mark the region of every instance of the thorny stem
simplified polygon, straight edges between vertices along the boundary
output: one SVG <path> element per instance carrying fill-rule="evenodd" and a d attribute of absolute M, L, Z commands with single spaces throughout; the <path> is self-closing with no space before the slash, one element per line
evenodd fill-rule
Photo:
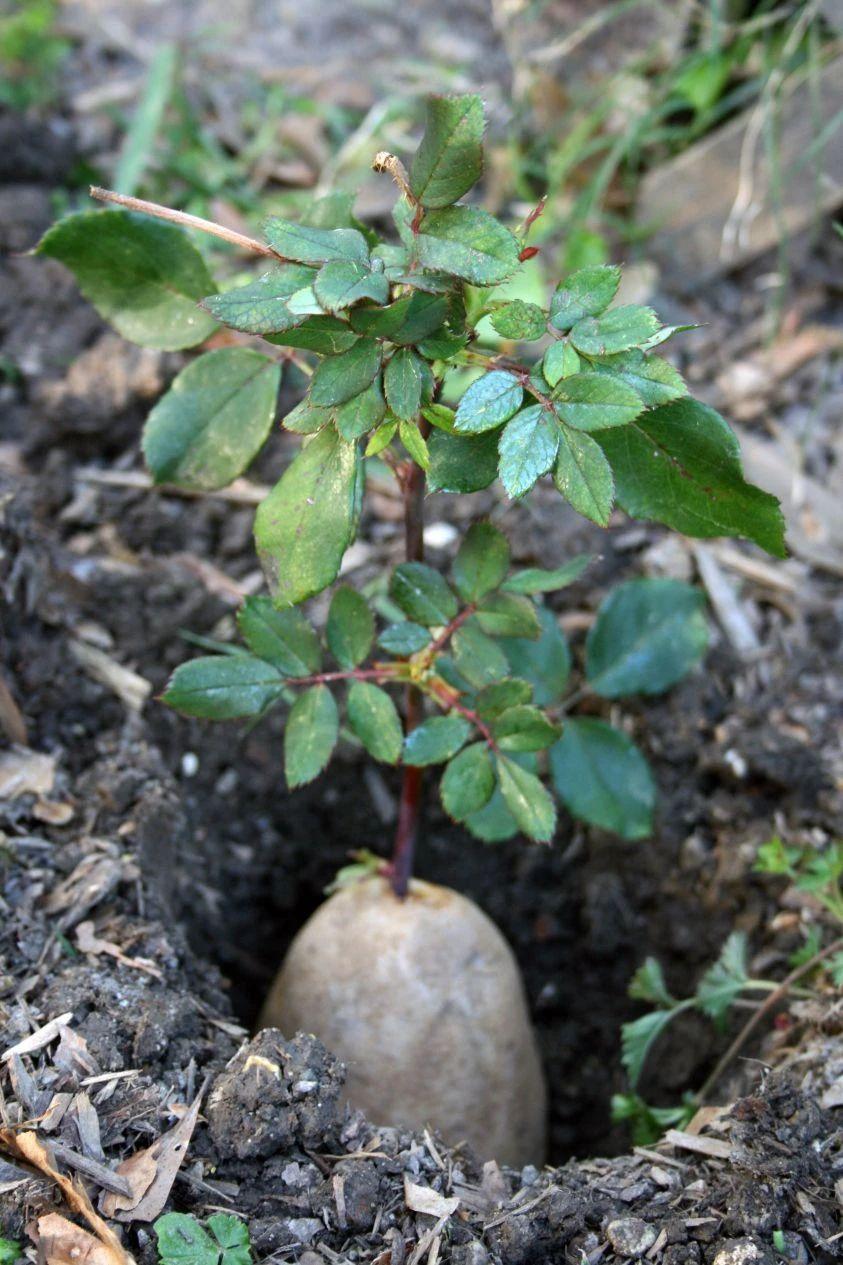
<path fill-rule="evenodd" d="M 449 711 L 454 711 L 461 715 L 477 728 L 492 749 L 497 751 L 497 745 L 490 729 L 475 711 L 462 704 L 457 693 L 439 678 L 434 677 L 426 683 L 426 690 L 434 700 Z"/>
<path fill-rule="evenodd" d="M 769 995 L 754 1013 L 732 1042 L 696 1095 L 697 1101 L 702 1104 L 755 1030 L 772 1009 L 792 991 L 794 985 L 823 961 L 835 953 L 843 949 L 843 937 L 839 937 L 831 944 L 814 955 L 809 960 L 793 970 Z"/>
<path fill-rule="evenodd" d="M 400 678 L 403 665 L 391 664 L 375 664 L 372 668 L 366 669 L 359 668 L 314 674 L 310 676 L 291 678 L 290 683 L 299 686 L 310 686 L 345 680 L 364 680 L 387 681 Z"/>
<path fill-rule="evenodd" d="M 423 773 L 421 767 L 404 765 L 397 825 L 389 874 L 393 891 L 400 900 L 406 897 L 413 864 L 421 805 Z M 424 552 L 423 539 L 424 518 L 423 507 L 425 484 L 425 473 L 414 461 L 403 472 L 400 483 L 404 501 L 405 552 L 407 561 L 422 561 Z M 408 683 L 406 694 L 405 713 L 405 731 L 408 735 L 419 723 L 421 718 L 421 693 L 418 686 Z M 429 431 L 429 424 L 423 422 L 419 428 L 424 438 Z"/>
<path fill-rule="evenodd" d="M 121 194 L 92 185 L 89 190 L 91 197 L 101 201 L 115 204 L 128 210 L 138 212 L 173 223 L 209 234 L 247 251 L 278 260 L 282 257 L 268 245 L 211 221 L 155 203 Z"/>
<path fill-rule="evenodd" d="M 472 602 L 465 606 L 449 623 L 425 651 L 426 660 L 431 663 L 438 652 L 444 648 L 453 635 L 468 619 L 476 611 L 476 603 Z"/>

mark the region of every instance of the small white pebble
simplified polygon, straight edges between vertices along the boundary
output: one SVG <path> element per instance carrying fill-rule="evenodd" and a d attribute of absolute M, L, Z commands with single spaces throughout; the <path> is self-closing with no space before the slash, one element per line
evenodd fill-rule
<path fill-rule="evenodd" d="M 747 761 L 739 752 L 732 748 L 724 752 L 723 758 L 725 762 L 737 778 L 741 779 L 747 776 L 748 768 Z"/>
<path fill-rule="evenodd" d="M 458 531 L 452 524 L 444 522 L 435 522 L 430 524 L 425 528 L 423 536 L 425 545 L 433 549 L 445 549 L 452 545 L 458 536 Z"/>
<path fill-rule="evenodd" d="M 199 757 L 193 752 L 188 751 L 183 754 L 181 760 L 181 771 L 184 777 L 189 778 L 195 776 L 199 768 Z"/>

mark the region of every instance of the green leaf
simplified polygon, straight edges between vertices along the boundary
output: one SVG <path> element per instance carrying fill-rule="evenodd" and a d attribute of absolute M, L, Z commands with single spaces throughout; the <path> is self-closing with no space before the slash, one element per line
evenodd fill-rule
<path fill-rule="evenodd" d="M 482 632 L 475 619 L 472 618 L 460 627 L 454 635 L 452 642 L 454 662 L 458 670 L 470 685 L 478 689 L 507 676 L 509 671 L 509 664 L 504 652 L 497 643 Z"/>
<path fill-rule="evenodd" d="M 559 445 L 559 427 L 552 415 L 545 411 L 542 405 L 533 405 L 521 410 L 506 424 L 499 441 L 499 476 L 510 497 L 521 497 L 532 488 L 538 478 L 548 472 L 553 466 Z"/>
<path fill-rule="evenodd" d="M 487 723 L 509 708 L 529 702 L 534 692 L 529 681 L 509 677 L 482 688 L 476 697 L 475 706 L 478 716 Z"/>
<path fill-rule="evenodd" d="M 575 582 L 594 559 L 594 555 L 583 554 L 575 557 L 561 567 L 551 570 L 539 568 L 527 568 L 515 574 L 504 582 L 503 587 L 504 591 L 534 595 L 540 593 L 557 591 Z"/>
<path fill-rule="evenodd" d="M 391 442 L 394 437 L 399 425 L 398 419 L 390 415 L 378 426 L 372 434 L 365 450 L 365 457 L 375 456 L 385 449 Z"/>
<path fill-rule="evenodd" d="M 482 141 L 485 123 L 482 99 L 474 93 L 457 96 L 433 96 L 428 99 L 425 131 L 411 166 L 409 181 L 412 193 L 424 207 L 445 208 L 455 202 L 476 183 L 482 171 L 483 160 Z"/>
<path fill-rule="evenodd" d="M 540 708 L 533 705 L 522 704 L 505 709 L 492 723 L 492 730 L 500 748 L 507 751 L 536 751 L 548 748 L 559 738 L 560 728 L 551 722 Z"/>
<path fill-rule="evenodd" d="M 317 367 L 311 380 L 310 395 L 314 404 L 325 406 L 341 404 L 364 391 L 372 382 L 380 370 L 382 353 L 381 345 L 371 338 L 361 338 L 347 351 L 337 356 L 325 357 Z"/>
<path fill-rule="evenodd" d="M 390 596 L 411 620 L 428 627 L 444 626 L 457 615 L 458 607 L 457 599 L 442 576 L 432 568 L 416 561 L 399 564 L 393 573 L 390 585 Z"/>
<path fill-rule="evenodd" d="M 201 355 L 178 374 L 168 391 L 153 408 L 145 423 L 142 443 L 145 459 L 156 483 L 174 483 L 191 489 L 210 490 L 224 487 L 242 474 L 267 439 L 273 423 L 281 374 L 280 367 L 259 353 L 245 348 L 225 348 Z"/>
<path fill-rule="evenodd" d="M 516 836 L 519 832 L 518 824 L 507 807 L 499 786 L 496 786 L 490 799 L 484 807 L 468 815 L 463 823 L 474 836 L 488 843 L 503 842 Z"/>
<path fill-rule="evenodd" d="M 660 356 L 647 355 L 636 349 L 632 350 L 594 361 L 592 367 L 595 371 L 620 380 L 637 393 L 647 408 L 656 407 L 687 395 L 687 387 L 678 370 Z"/>
<path fill-rule="evenodd" d="M 336 408 L 335 421 L 338 430 L 344 439 L 351 442 L 361 437 L 380 423 L 386 413 L 386 406 L 381 388 L 380 379 L 376 377 L 375 381 L 364 391 Z"/>
<path fill-rule="evenodd" d="M 556 809 L 551 797 L 536 775 L 506 756 L 498 755 L 496 759 L 497 772 L 503 799 L 521 831 L 529 837 L 539 842 L 549 842 L 553 835 L 556 823 Z"/>
<path fill-rule="evenodd" d="M 656 1005 L 671 1007 L 676 1004 L 676 999 L 670 994 L 665 981 L 662 967 L 658 960 L 652 957 L 647 957 L 634 973 L 628 988 L 628 995 L 634 999 L 646 1001 Z"/>
<path fill-rule="evenodd" d="M 329 424 L 334 416 L 334 410 L 329 407 L 320 407 L 313 404 L 309 396 L 305 396 L 281 421 L 283 428 L 295 434 L 308 435 L 314 434 Z"/>
<path fill-rule="evenodd" d="M 401 755 L 404 735 L 401 721 L 393 701 L 385 691 L 370 682 L 354 681 L 350 688 L 347 706 L 347 718 L 350 727 L 374 759 L 391 764 L 396 764 Z"/>
<path fill-rule="evenodd" d="M 311 285 L 315 274 L 313 269 L 301 265 L 289 264 L 267 273 L 254 282 L 204 298 L 202 306 L 218 321 L 237 330 L 258 334 L 282 332 L 302 323 L 307 319 L 307 313 L 291 311 L 288 302 L 295 293 Z"/>
<path fill-rule="evenodd" d="M 499 587 L 506 576 L 509 565 L 510 555 L 509 545 L 504 534 L 488 522 L 476 522 L 470 526 L 461 543 L 452 566 L 452 577 L 457 591 L 466 603 L 475 602 Z"/>
<path fill-rule="evenodd" d="M 387 364 L 384 374 L 384 385 L 387 402 L 392 412 L 402 420 L 412 420 L 417 416 L 421 403 L 423 380 L 423 362 L 410 347 L 404 347 L 397 350 Z"/>
<path fill-rule="evenodd" d="M 19 1260 L 25 1258 L 21 1244 L 16 1241 L 4 1237 L 0 1237 L 0 1265 L 14 1265 Z"/>
<path fill-rule="evenodd" d="M 517 379 L 508 372 L 496 370 L 486 374 L 470 385 L 458 405 L 455 417 L 455 427 L 458 432 L 466 434 L 476 434 L 488 431 L 499 426 L 513 416 L 521 406 L 524 391 Z"/>
<path fill-rule="evenodd" d="M 237 616 L 239 630 L 251 651 L 289 677 L 304 677 L 319 671 L 321 664 L 321 649 L 315 632 L 300 611 L 293 609 L 277 611 L 269 597 L 260 595 L 247 597 Z"/>
<path fill-rule="evenodd" d="M 621 1025 L 622 1043 L 621 1061 L 627 1072 L 631 1086 L 635 1088 L 641 1075 L 647 1055 L 658 1037 L 666 1028 L 677 1013 L 676 1009 L 652 1011 L 631 1022 Z"/>
<path fill-rule="evenodd" d="M 180 665 L 172 675 L 162 697 L 163 701 L 183 714 L 215 720 L 260 716 L 269 705 L 281 697 L 284 686 L 284 679 L 278 669 L 263 660 L 245 654 L 199 657 Z"/>
<path fill-rule="evenodd" d="M 399 423 L 399 437 L 411 458 L 425 471 L 429 469 L 430 459 L 428 447 L 425 440 L 417 426 L 414 422 L 402 420 Z"/>
<path fill-rule="evenodd" d="M 545 353 L 542 362 L 542 372 L 549 386 L 554 387 L 563 379 L 573 376 L 579 372 L 581 364 L 581 360 L 574 348 L 567 342 L 555 342 Z"/>
<path fill-rule="evenodd" d="M 362 234 L 355 229 L 344 228 L 334 229 L 319 228 L 270 216 L 264 223 L 264 233 L 271 247 L 284 259 L 305 264 L 322 264 L 332 260 L 350 260 L 364 265 L 369 259 L 368 246 Z"/>
<path fill-rule="evenodd" d="M 307 317 L 302 324 L 281 334 L 267 336 L 267 341 L 275 345 L 282 345 L 309 350 L 325 355 L 338 355 L 350 349 L 358 341 L 358 336 L 345 321 L 329 315 Z"/>
<path fill-rule="evenodd" d="M 701 325 L 694 323 L 669 326 L 663 326 L 654 333 L 645 343 L 641 344 L 642 350 L 646 352 L 652 351 L 655 347 L 659 346 L 671 338 L 676 334 L 701 328 Z"/>
<path fill-rule="evenodd" d="M 42 238 L 34 252 L 57 259 L 72 271 L 83 294 L 103 317 L 124 337 L 136 343 L 161 350 L 177 350 L 201 344 L 217 327 L 211 317 L 196 305 L 216 287 L 203 258 L 182 230 L 172 225 L 119 210 L 75 213 L 57 222 Z"/>
<path fill-rule="evenodd" d="M 210 1235 L 192 1215 L 171 1212 L 160 1217 L 154 1224 L 160 1265 L 250 1265 L 251 1259 L 248 1228 L 239 1218 L 226 1214 L 214 1214 L 206 1221 Z"/>
<path fill-rule="evenodd" d="M 542 606 L 538 612 L 541 631 L 538 640 L 529 640 L 519 637 L 505 640 L 502 644 L 514 674 L 530 683 L 533 687 L 535 702 L 540 706 L 549 706 L 561 699 L 570 673 L 571 659 L 569 647 L 552 611 Z"/>
<path fill-rule="evenodd" d="M 359 332 L 388 338 L 395 344 L 416 344 L 439 329 L 445 320 L 448 312 L 448 302 L 445 297 L 418 291 L 410 295 L 402 297 L 388 306 L 379 308 L 358 308 L 351 312 L 350 321 L 353 328 Z"/>
<path fill-rule="evenodd" d="M 755 872 L 795 877 L 795 867 L 801 856 L 801 850 L 797 848 L 788 848 L 779 837 L 775 836 L 759 847 L 754 868 Z"/>
<path fill-rule="evenodd" d="M 785 557 L 784 520 L 776 498 L 745 482 L 742 474 L 738 441 L 718 412 L 695 400 L 683 399 L 646 412 L 623 430 L 602 432 L 598 441 L 614 472 L 619 503 L 631 517 L 653 519 L 693 537 L 745 536 L 776 557 Z"/>
<path fill-rule="evenodd" d="M 326 428 L 307 442 L 280 480 L 258 508 L 255 521 L 255 535 L 258 552 L 276 605 L 295 605 L 325 588 L 336 578 L 344 552 L 353 537 L 359 506 L 360 459 L 355 445 L 347 443 L 331 428 Z"/>
<path fill-rule="evenodd" d="M 706 972 L 698 985 L 695 995 L 697 1004 L 706 1014 L 717 1022 L 722 1022 L 730 1008 L 748 982 L 749 974 L 747 962 L 747 941 L 744 933 L 736 931 L 729 935 L 717 960 Z"/>
<path fill-rule="evenodd" d="M 403 759 L 405 764 L 413 766 L 424 766 L 449 760 L 464 745 L 471 733 L 471 724 L 463 716 L 434 716 L 425 721 L 406 736 L 404 743 Z"/>
<path fill-rule="evenodd" d="M 554 390 L 553 399 L 556 411 L 565 423 L 581 431 L 595 431 L 623 425 L 635 419 L 643 411 L 643 403 L 637 393 L 624 383 L 604 375 L 592 373 L 579 373 L 561 380 Z"/>
<path fill-rule="evenodd" d="M 550 751 L 550 763 L 554 784 L 560 797 L 573 816 L 630 840 L 645 838 L 652 834 L 652 818 L 655 802 L 655 790 L 649 766 L 640 751 L 625 734 L 603 721 L 589 717 L 565 720 L 561 739 Z"/>
<path fill-rule="evenodd" d="M 546 331 L 547 315 L 543 309 L 536 304 L 517 299 L 501 305 L 491 316 L 491 323 L 496 332 L 504 338 L 519 341 L 532 341 L 542 338 Z"/>
<path fill-rule="evenodd" d="M 653 694 L 661 693 L 686 675 L 704 654 L 708 641 L 704 596 L 699 590 L 681 581 L 663 578 L 630 580 L 617 586 L 602 603 L 586 641 L 586 675 L 592 689 L 603 697 L 615 698 L 634 693 Z"/>
<path fill-rule="evenodd" d="M 556 488 L 579 513 L 604 527 L 608 525 L 614 500 L 614 483 L 612 469 L 600 446 L 591 436 L 569 429 L 561 431 L 559 447 L 553 477 Z"/>
<path fill-rule="evenodd" d="M 206 1224 L 223 1251 L 219 1265 L 250 1265 L 251 1256 L 248 1226 L 236 1216 L 217 1212 L 209 1217 Z"/>
<path fill-rule="evenodd" d="M 314 227 L 327 229 L 346 228 L 356 228 L 365 235 L 371 232 L 355 216 L 353 210 L 355 194 L 344 190 L 335 190 L 313 200 L 301 215 L 301 222 Z"/>
<path fill-rule="evenodd" d="M 613 1123 L 627 1123 L 630 1128 L 633 1145 L 637 1147 L 649 1147 L 658 1142 L 667 1128 L 685 1129 L 699 1108 L 695 1096 L 686 1091 L 682 1103 L 671 1107 L 655 1107 L 648 1104 L 637 1094 L 613 1094 L 611 1100 L 611 1119 Z"/>
<path fill-rule="evenodd" d="M 483 631 L 493 636 L 538 638 L 540 634 L 540 624 L 535 606 L 527 597 L 511 593 L 499 592 L 488 595 L 481 600 L 476 617 Z"/>
<path fill-rule="evenodd" d="M 467 493 L 482 490 L 495 481 L 498 467 L 498 431 L 492 431 L 476 436 L 452 435 L 438 429 L 432 432 L 428 439 L 430 462 L 428 484 L 430 492 Z"/>
<path fill-rule="evenodd" d="M 599 265 L 584 268 L 572 274 L 557 289 L 552 298 L 550 312 L 551 325 L 564 332 L 585 318 L 599 316 L 614 298 L 619 286 L 621 274 L 620 267 L 613 265 Z"/>
<path fill-rule="evenodd" d="M 419 260 L 424 267 L 445 272 L 480 286 L 493 285 L 503 281 L 513 273 L 519 264 L 520 247 L 516 238 L 489 213 L 472 207 L 453 206 L 424 215 L 416 241 Z"/>
<path fill-rule="evenodd" d="M 448 434 L 455 434 L 454 420 L 455 416 L 454 410 L 444 405 L 436 403 L 428 405 L 422 408 L 422 415 L 431 425 Z"/>
<path fill-rule="evenodd" d="M 444 771 L 440 786 L 441 799 L 446 812 L 456 821 L 460 821 L 483 808 L 491 798 L 495 787 L 495 775 L 489 752 L 485 743 L 475 743 L 465 748 L 450 761 Z"/>
<path fill-rule="evenodd" d="M 448 361 L 455 357 L 466 345 L 468 341 L 468 334 L 464 332 L 452 333 L 444 327 L 435 333 L 419 342 L 418 349 L 427 359 L 433 361 L 437 360 Z"/>
<path fill-rule="evenodd" d="M 389 299 L 389 282 L 384 272 L 373 271 L 368 265 L 345 259 L 334 259 L 324 264 L 319 271 L 313 284 L 314 291 L 321 306 L 331 312 L 339 311 L 367 299 L 383 305 Z"/>
<path fill-rule="evenodd" d="M 576 349 L 586 355 L 607 355 L 617 353 L 646 342 L 658 329 L 660 322 L 651 308 L 634 305 L 613 308 L 598 317 L 585 317 L 576 323 L 571 332 L 571 340 Z"/>
<path fill-rule="evenodd" d="M 290 710 L 284 734 L 284 766 L 288 787 L 292 789 L 312 781 L 327 765 L 337 741 L 339 729 L 337 706 L 333 696 L 327 686 L 321 684 L 310 687 L 300 694 Z"/>
<path fill-rule="evenodd" d="M 355 668 L 367 657 L 373 644 L 375 628 L 373 615 L 366 600 L 353 588 L 343 585 L 336 589 L 331 599 L 326 626 L 326 638 L 329 649 L 340 667 L 347 670 Z"/>
<path fill-rule="evenodd" d="M 378 638 L 378 644 L 390 653 L 398 657 L 408 657 L 422 649 L 430 643 L 431 635 L 428 629 L 410 621 L 404 621 L 390 625 L 382 631 Z"/>

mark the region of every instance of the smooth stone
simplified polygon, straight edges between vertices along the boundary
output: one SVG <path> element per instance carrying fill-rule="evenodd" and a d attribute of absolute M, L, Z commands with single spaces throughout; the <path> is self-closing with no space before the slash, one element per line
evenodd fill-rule
<path fill-rule="evenodd" d="M 293 941 L 265 1003 L 260 1022 L 292 1036 L 297 1030 L 315 1034 L 347 1065 L 347 1098 L 376 1124 L 437 1129 L 450 1145 L 466 1140 L 483 1160 L 492 1158 L 515 1168 L 543 1162 L 546 1138 L 546 1087 L 520 975 L 513 953 L 495 925 L 472 901 L 449 889 L 414 879 L 406 898 L 399 901 L 384 878 L 374 876 L 339 890 L 312 915 Z"/>

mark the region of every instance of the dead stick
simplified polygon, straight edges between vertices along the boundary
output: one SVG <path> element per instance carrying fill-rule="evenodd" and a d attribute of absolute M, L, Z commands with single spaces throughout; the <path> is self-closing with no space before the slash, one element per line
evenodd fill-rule
<path fill-rule="evenodd" d="M 839 937 L 831 945 L 812 956 L 807 962 L 794 969 L 766 999 L 741 1030 L 719 1061 L 696 1096 L 699 1103 L 703 1103 L 722 1075 L 743 1047 L 748 1039 L 766 1016 L 788 993 L 793 986 L 797 982 L 833 953 L 843 949 L 843 937 Z"/>
<path fill-rule="evenodd" d="M 59 1142 L 52 1142 L 52 1149 L 54 1156 L 69 1167 L 79 1171 L 92 1178 L 103 1188 L 121 1196 L 129 1197 L 133 1194 L 127 1179 L 115 1173 L 103 1164 L 75 1151 Z"/>
<path fill-rule="evenodd" d="M 116 204 L 128 210 L 138 212 L 214 236 L 242 249 L 277 260 L 282 258 L 270 246 L 245 235 L 203 218 L 154 203 L 95 186 L 90 186 L 90 196 L 101 201 Z"/>

